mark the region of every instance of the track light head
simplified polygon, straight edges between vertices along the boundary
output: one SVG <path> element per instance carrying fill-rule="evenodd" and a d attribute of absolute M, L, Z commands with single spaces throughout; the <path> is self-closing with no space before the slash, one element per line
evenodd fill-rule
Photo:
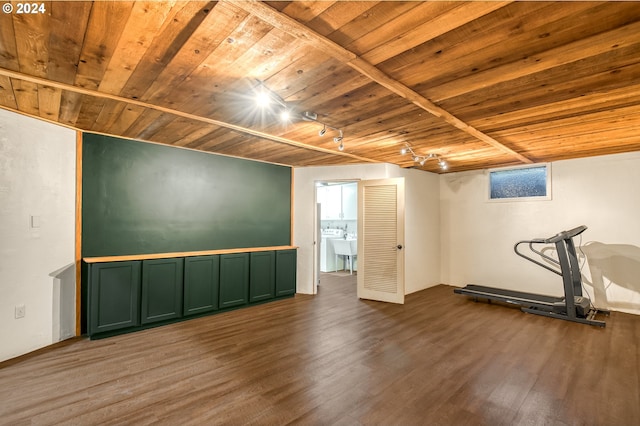
<path fill-rule="evenodd" d="M 339 132 L 339 135 L 333 138 L 334 143 L 339 143 L 338 149 L 340 150 L 338 151 L 342 151 L 344 150 L 343 137 L 343 131 L 339 129 L 334 128 L 330 126 L 328 127 Z"/>
<path fill-rule="evenodd" d="M 318 135 L 322 137 L 325 135 L 328 129 L 338 132 L 338 136 L 334 137 L 333 140 L 336 143 L 341 143 L 339 148 L 341 152 L 344 148 L 343 142 L 343 131 L 335 127 L 328 125 L 323 122 L 318 120 L 318 117 L 316 113 L 309 111 L 305 111 L 301 113 L 302 120 L 315 122 L 322 125 L 322 129 L 319 130 Z"/>
<path fill-rule="evenodd" d="M 271 98 L 269 94 L 266 90 L 260 90 L 256 93 L 256 97 L 255 99 L 256 103 L 259 107 L 264 108 L 268 106 L 271 102 Z"/>

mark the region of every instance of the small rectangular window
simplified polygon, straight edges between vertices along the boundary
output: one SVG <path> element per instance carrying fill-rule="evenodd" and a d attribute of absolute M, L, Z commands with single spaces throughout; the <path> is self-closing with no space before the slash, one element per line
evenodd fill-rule
<path fill-rule="evenodd" d="M 527 166 L 504 169 L 497 169 L 489 172 L 489 199 L 501 201 L 512 200 L 547 200 L 551 199 L 550 172 L 550 164 L 542 164 L 544 165 Z"/>

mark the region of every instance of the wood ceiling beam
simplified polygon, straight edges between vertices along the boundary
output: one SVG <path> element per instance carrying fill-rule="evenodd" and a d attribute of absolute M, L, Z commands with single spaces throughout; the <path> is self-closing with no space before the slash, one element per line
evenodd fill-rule
<path fill-rule="evenodd" d="M 0 75 L 12 79 L 37 84 L 43 86 L 98 98 L 111 100 L 150 109 L 201 122 L 214 125 L 245 134 L 304 149 L 352 158 L 364 162 L 369 162 L 378 163 L 379 161 L 352 154 L 319 147 L 284 138 L 226 122 L 196 115 L 173 109 L 160 106 L 145 102 L 72 85 L 48 80 L 44 78 L 32 76 L 0 67 Z"/>
<path fill-rule="evenodd" d="M 272 26 L 308 43 L 317 49 L 359 72 L 384 87 L 411 102 L 420 108 L 441 119 L 458 129 L 517 159 L 523 163 L 534 163 L 530 159 L 508 147 L 486 134 L 473 127 L 446 110 L 438 106 L 431 101 L 383 72 L 373 65 L 352 52 L 312 30 L 295 20 L 267 5 L 257 0 L 224 0 L 258 17 Z"/>

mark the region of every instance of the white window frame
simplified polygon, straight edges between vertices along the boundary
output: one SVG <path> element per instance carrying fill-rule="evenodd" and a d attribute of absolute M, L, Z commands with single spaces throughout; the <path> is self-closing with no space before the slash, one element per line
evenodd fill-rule
<path fill-rule="evenodd" d="M 486 184 L 487 190 L 486 194 L 488 202 L 499 202 L 542 201 L 547 201 L 552 200 L 552 182 L 551 163 L 537 163 L 533 164 L 529 164 L 518 166 L 513 166 L 489 169 L 487 173 L 486 172 L 487 180 Z M 503 198 L 491 198 L 491 173 L 496 172 L 514 170 L 523 169 L 540 168 L 544 167 L 546 172 L 546 196 L 519 197 Z"/>

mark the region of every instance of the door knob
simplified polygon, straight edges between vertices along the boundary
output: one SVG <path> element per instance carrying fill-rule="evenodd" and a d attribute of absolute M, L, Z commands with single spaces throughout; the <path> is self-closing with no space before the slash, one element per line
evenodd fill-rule
<path fill-rule="evenodd" d="M 398 246 L 397 244 L 397 249 L 401 250 L 403 247 L 400 243 Z"/>

